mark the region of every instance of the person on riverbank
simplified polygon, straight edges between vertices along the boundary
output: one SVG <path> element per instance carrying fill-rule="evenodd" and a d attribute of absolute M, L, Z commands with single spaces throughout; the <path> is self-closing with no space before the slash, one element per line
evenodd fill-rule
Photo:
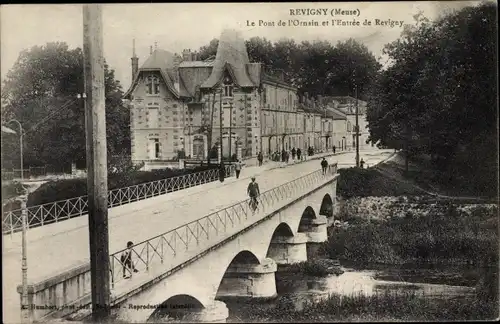
<path fill-rule="evenodd" d="M 235 164 L 235 167 L 236 179 L 238 179 L 242 168 L 242 165 L 241 160 L 237 160 Z"/>
<path fill-rule="evenodd" d="M 359 161 L 360 164 L 360 166 L 363 170 L 365 162 L 362 158 L 361 158 L 360 163 Z"/>
<path fill-rule="evenodd" d="M 321 162 L 322 171 L 323 175 L 325 175 L 327 170 L 328 164 L 328 163 L 324 157 Z"/>
<path fill-rule="evenodd" d="M 127 244 L 127 248 L 122 254 L 120 260 L 122 264 L 123 268 L 123 278 L 125 279 L 129 279 L 130 277 L 127 273 L 127 269 L 131 274 L 133 270 L 133 272 L 137 273 L 138 271 L 135 267 L 132 261 L 132 252 L 133 242 L 128 240 Z"/>
<path fill-rule="evenodd" d="M 263 156 L 262 152 L 259 152 L 257 156 L 258 162 L 260 167 L 261 165 L 262 167 L 263 161 Z"/>

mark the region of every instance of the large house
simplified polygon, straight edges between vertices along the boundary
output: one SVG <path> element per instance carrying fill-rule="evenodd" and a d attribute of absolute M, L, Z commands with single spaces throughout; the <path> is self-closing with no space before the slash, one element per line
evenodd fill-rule
<path fill-rule="evenodd" d="M 205 160 L 210 152 L 220 152 L 220 145 L 225 158 L 236 154 L 239 158 L 254 157 L 261 151 L 265 156 L 275 151 L 288 150 L 294 147 L 305 151 L 310 145 L 317 150 L 327 150 L 340 141 L 336 122 L 347 119 L 346 114 L 333 107 L 328 107 L 319 100 L 309 97 L 307 93 L 301 99 L 297 94 L 297 89 L 287 82 L 282 72 L 268 70 L 260 63 L 250 63 L 244 40 L 236 31 L 226 30 L 221 34 L 216 55 L 202 61 L 191 50 L 184 50 L 182 56 L 160 49 L 151 49 L 149 58 L 140 66 L 134 50 L 132 61 L 132 84 L 123 97 L 130 101 L 131 121 L 132 162 L 136 163 L 145 162 L 160 163 L 175 158 L 182 152 L 188 157 Z"/>

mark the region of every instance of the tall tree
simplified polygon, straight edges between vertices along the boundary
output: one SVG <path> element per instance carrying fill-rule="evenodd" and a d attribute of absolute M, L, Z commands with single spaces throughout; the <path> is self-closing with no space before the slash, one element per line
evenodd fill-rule
<path fill-rule="evenodd" d="M 417 23 L 414 28 L 407 28 L 400 39 L 387 45 L 385 49 L 393 64 L 384 74 L 386 85 L 370 98 L 368 119 L 370 127 L 371 139 L 392 146 L 389 142 L 397 138 L 401 138 L 403 134 L 395 134 L 393 139 L 380 131 L 381 127 L 388 126 L 402 125 L 409 152 L 430 154 L 446 181 L 454 181 L 467 176 L 472 176 L 473 182 L 478 184 L 478 190 L 482 190 L 487 186 L 491 189 L 493 185 L 481 175 L 497 169 L 497 90 L 496 86 L 497 76 L 497 48 L 496 5 L 488 3 L 475 7 L 468 7 L 431 22 L 420 15 L 415 17 Z M 380 116 L 390 116 L 390 118 L 379 120 Z"/>
<path fill-rule="evenodd" d="M 2 91 L 2 121 L 6 122 L 9 118 L 16 118 L 21 122 L 26 132 L 24 147 L 26 165 L 40 165 L 49 164 L 60 167 L 69 162 L 85 163 L 85 124 L 83 103 L 76 95 L 83 92 L 83 56 L 81 48 L 70 49 L 66 43 L 48 43 L 43 46 L 36 46 L 22 52 L 12 69 L 8 72 Z M 108 150 L 109 154 L 128 153 L 130 146 L 129 121 L 129 109 L 121 104 L 122 91 L 120 83 L 114 77 L 114 71 L 105 65 L 105 85 Z M 3 149 L 4 157 L 14 161 L 18 159 L 18 146 L 15 136 L 3 136 Z"/>

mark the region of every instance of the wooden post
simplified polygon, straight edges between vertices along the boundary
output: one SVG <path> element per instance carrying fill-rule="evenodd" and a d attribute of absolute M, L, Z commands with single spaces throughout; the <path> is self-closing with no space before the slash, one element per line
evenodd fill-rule
<path fill-rule="evenodd" d="M 359 120 L 358 114 L 359 116 L 358 105 L 358 101 L 357 84 L 355 87 L 355 97 L 356 101 L 355 106 L 355 134 L 356 158 L 356 167 L 359 167 L 360 165 L 359 146 L 359 124 L 358 120 Z"/>
<path fill-rule="evenodd" d="M 89 231 L 91 278 L 92 317 L 94 322 L 104 322 L 110 314 L 110 286 L 109 281 L 110 277 L 109 258 L 107 195 L 108 191 L 107 180 L 107 156 L 106 133 L 105 106 L 104 69 L 102 22 L 102 10 L 100 4 L 84 4 L 83 9 L 83 43 L 84 63 L 85 93 L 87 97 L 85 110 L 87 174 L 88 198 Z"/>

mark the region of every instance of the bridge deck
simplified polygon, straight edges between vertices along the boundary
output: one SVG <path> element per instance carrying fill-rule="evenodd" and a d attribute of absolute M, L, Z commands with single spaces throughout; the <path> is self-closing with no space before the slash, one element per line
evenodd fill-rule
<path fill-rule="evenodd" d="M 249 168 L 242 171 L 243 178 L 237 180 L 233 177 L 228 179 L 223 183 L 215 182 L 109 209 L 109 247 L 110 253 L 123 249 L 127 241 L 139 242 L 216 211 L 246 198 L 246 190 L 249 174 L 256 174 L 262 192 L 304 175 L 319 167 L 319 161 L 314 160 L 280 169 L 268 170 Z M 32 229 L 28 233 L 28 273 L 30 282 L 35 282 L 85 262 L 89 260 L 88 239 L 88 219 L 84 216 L 59 223 Z M 3 309 L 10 310 L 3 313 L 13 315 L 4 317 L 4 322 L 19 322 L 19 296 L 15 289 L 21 282 L 20 264 L 21 258 L 21 234 L 17 233 L 11 236 L 7 235 L 3 236 L 3 269 L 6 276 L 3 287 Z M 328 158 L 329 163 L 353 161 L 353 153 Z M 371 165 L 383 159 L 380 155 L 362 157 Z"/>

